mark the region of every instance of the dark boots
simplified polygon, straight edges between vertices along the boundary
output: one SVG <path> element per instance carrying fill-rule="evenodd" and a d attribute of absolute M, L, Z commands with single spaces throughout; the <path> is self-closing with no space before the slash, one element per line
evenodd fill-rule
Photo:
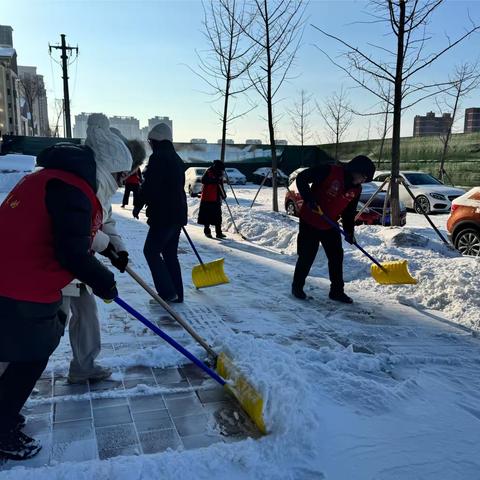
<path fill-rule="evenodd" d="M 8 432 L 0 434 L 0 456 L 6 458 L 14 460 L 23 460 L 28 459 L 36 455 L 42 448 L 40 443 L 22 432 L 17 427 Z"/>
<path fill-rule="evenodd" d="M 217 225 L 215 226 L 216 234 L 216 238 L 218 239 L 222 239 L 226 238 L 226 235 L 224 235 L 221 229 L 221 225 Z M 207 238 L 214 238 L 212 237 L 212 233 L 210 227 L 210 226 L 205 226 L 204 229 L 204 233 Z"/>
<path fill-rule="evenodd" d="M 347 295 L 343 292 L 334 292 L 330 291 L 329 296 L 331 300 L 337 301 L 342 303 L 351 304 L 353 303 L 353 299 Z"/>
<path fill-rule="evenodd" d="M 295 286 L 297 285 L 292 284 L 292 295 L 297 298 L 302 300 L 306 300 L 307 298 L 307 296 L 303 290 L 303 288 L 301 287 Z"/>

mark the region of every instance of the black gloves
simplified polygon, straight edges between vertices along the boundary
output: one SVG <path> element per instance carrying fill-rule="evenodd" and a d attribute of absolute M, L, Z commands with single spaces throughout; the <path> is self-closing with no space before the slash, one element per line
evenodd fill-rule
<path fill-rule="evenodd" d="M 111 303 L 118 295 L 118 291 L 116 287 L 116 283 L 114 282 L 112 286 L 109 288 L 103 289 L 93 289 L 93 293 L 97 296 L 102 299 L 107 303 Z"/>
<path fill-rule="evenodd" d="M 115 248 L 111 242 L 104 251 L 100 252 L 100 254 L 110 259 L 112 265 L 116 268 L 122 273 L 124 273 L 126 268 L 128 264 L 129 258 L 128 252 L 122 251 L 116 252 Z"/>
<path fill-rule="evenodd" d="M 345 241 L 350 244 L 356 244 L 356 240 L 355 236 L 353 232 L 349 233 L 346 233 L 345 236 Z"/>

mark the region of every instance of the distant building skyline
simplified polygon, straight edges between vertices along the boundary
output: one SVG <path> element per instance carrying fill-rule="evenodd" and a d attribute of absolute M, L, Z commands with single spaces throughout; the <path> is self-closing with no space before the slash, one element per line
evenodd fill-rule
<path fill-rule="evenodd" d="M 464 133 L 480 132 L 480 107 L 473 107 L 465 109 L 464 129 Z"/>
<path fill-rule="evenodd" d="M 446 134 L 452 125 L 452 117 L 450 113 L 445 113 L 438 117 L 437 117 L 433 111 L 429 111 L 425 116 L 418 115 L 414 117 L 413 137 L 432 136 L 437 136 L 442 134 Z"/>

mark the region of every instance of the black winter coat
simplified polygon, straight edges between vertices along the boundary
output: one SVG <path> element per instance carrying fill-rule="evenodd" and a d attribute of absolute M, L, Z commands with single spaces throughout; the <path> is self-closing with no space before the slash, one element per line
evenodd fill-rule
<path fill-rule="evenodd" d="M 185 182 L 185 166 L 180 156 L 176 153 L 172 142 L 166 140 L 158 143 L 158 147 L 150 157 L 147 167 L 144 171 L 144 180 L 141 186 L 134 209 L 138 211 L 146 205 L 146 215 L 150 226 L 159 225 L 163 226 L 176 225 L 186 225 L 188 221 L 188 210 L 186 196 L 184 188 Z"/>
<path fill-rule="evenodd" d="M 77 278 L 92 287 L 94 293 L 108 299 L 115 287 L 114 275 L 107 269 L 89 252 L 91 240 L 90 236 L 92 211 L 89 199 L 78 189 L 59 180 L 50 180 L 46 187 L 46 196 L 37 200 L 45 202 L 52 221 L 55 255 L 60 264 Z M 0 362 L 44 360 L 56 349 L 64 330 L 66 317 L 59 312 L 60 302 L 45 304 L 21 301 L 0 297 Z M 96 167 L 92 151 L 88 149 L 85 153 L 79 153 L 78 157 L 69 154 L 62 158 L 57 154 L 40 154 L 37 160 L 40 166 L 45 168 L 60 169 L 74 174 L 85 180 L 96 190 Z M 8 231 L 8 227 L 0 224 L 1 231 Z M 8 271 L 1 274 L 8 275 Z M 20 231 L 15 234 L 22 235 Z"/>

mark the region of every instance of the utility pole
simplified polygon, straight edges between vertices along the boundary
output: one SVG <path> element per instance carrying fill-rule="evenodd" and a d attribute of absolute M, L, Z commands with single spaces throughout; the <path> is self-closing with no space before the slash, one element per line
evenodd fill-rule
<path fill-rule="evenodd" d="M 78 47 L 74 47 L 66 46 L 65 34 L 61 34 L 61 45 L 55 45 L 53 46 L 49 45 L 49 51 L 51 55 L 52 49 L 57 49 L 61 50 L 61 54 L 63 78 L 64 99 L 63 102 L 64 106 L 65 128 L 65 132 L 66 138 L 72 138 L 71 122 L 70 107 L 69 88 L 68 83 L 68 52 L 75 51 L 78 57 Z"/>

